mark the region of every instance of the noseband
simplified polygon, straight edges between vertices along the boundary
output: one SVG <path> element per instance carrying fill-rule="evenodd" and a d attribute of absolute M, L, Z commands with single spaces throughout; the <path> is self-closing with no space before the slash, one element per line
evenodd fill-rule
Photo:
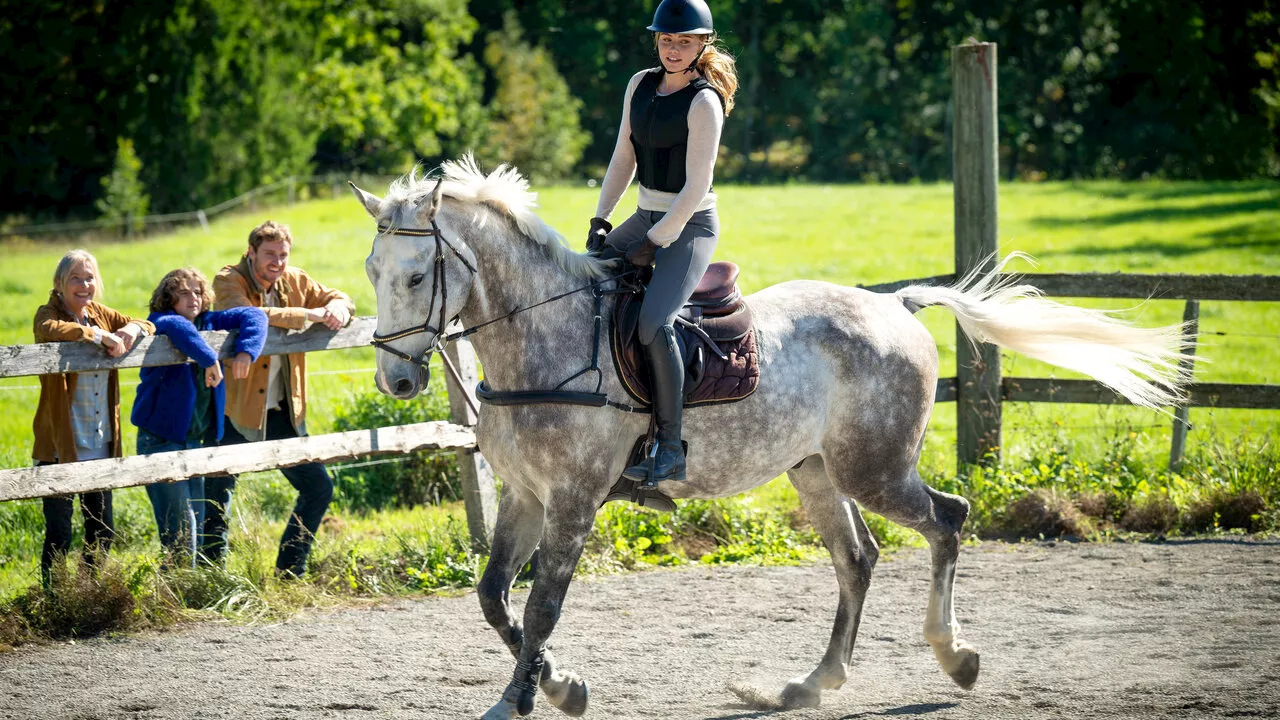
<path fill-rule="evenodd" d="M 427 355 L 439 348 L 441 331 L 447 324 L 445 314 L 448 294 L 446 277 L 444 247 L 448 248 L 474 276 L 478 271 L 442 233 L 433 217 L 430 229 L 395 228 L 379 225 L 378 234 L 417 237 L 435 237 L 436 247 L 433 265 L 433 290 L 430 306 L 423 324 L 382 335 L 374 333 L 371 342 L 377 349 L 388 352 L 409 362 L 424 368 L 428 367 Z M 434 333 L 434 342 L 416 357 L 391 347 L 387 343 L 420 333 Z M 430 325 L 438 297 L 435 288 L 439 288 L 439 308 L 438 327 Z"/>

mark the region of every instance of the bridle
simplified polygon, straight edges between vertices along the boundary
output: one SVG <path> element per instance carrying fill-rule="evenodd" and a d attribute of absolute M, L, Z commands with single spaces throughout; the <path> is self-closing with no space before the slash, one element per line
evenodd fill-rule
<path fill-rule="evenodd" d="M 433 287 L 431 303 L 426 314 L 426 320 L 421 324 L 398 331 L 381 335 L 374 333 L 371 342 L 375 348 L 392 354 L 425 369 L 429 363 L 425 358 L 442 346 L 441 330 L 448 324 L 445 314 L 448 294 L 444 250 L 446 246 L 474 276 L 478 274 L 476 268 L 443 234 L 433 217 L 430 229 L 410 228 L 397 228 L 381 225 L 377 228 L 379 234 L 415 237 L 435 237 L 436 246 L 433 264 Z M 392 347 L 387 343 L 420 333 L 434 333 L 436 339 L 416 357 Z M 452 341 L 471 333 L 465 331 L 442 337 L 444 341 Z M 438 326 L 432 327 L 431 321 L 439 295 Z"/>

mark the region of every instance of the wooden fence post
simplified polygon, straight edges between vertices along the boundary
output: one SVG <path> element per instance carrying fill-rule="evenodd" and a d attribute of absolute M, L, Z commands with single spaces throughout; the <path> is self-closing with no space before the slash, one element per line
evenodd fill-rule
<path fill-rule="evenodd" d="M 1189 423 L 1189 405 L 1181 405 L 1176 410 L 1173 425 L 1169 469 L 1174 472 L 1179 469 L 1185 449 L 1187 434 L 1191 427 Z M 1183 318 L 1187 340 L 1183 349 L 1187 355 L 1180 363 L 1189 373 L 1194 369 L 1194 355 L 1197 343 L 1199 308 L 1199 301 L 1193 299 L 1186 302 Z"/>
<path fill-rule="evenodd" d="M 993 43 L 971 42 L 952 48 L 952 67 L 954 105 L 953 138 L 954 221 L 955 225 L 955 271 L 958 279 L 979 268 L 985 272 L 994 268 L 998 246 L 997 210 L 998 155 L 997 132 L 997 46 Z M 986 343 L 973 350 L 970 341 L 957 324 L 957 467 L 989 462 L 998 463 L 1001 443 L 1001 370 L 999 349 Z"/>
<path fill-rule="evenodd" d="M 477 448 L 468 448 L 456 452 L 469 529 L 473 546 L 478 551 L 487 551 L 491 544 L 493 530 L 496 520 L 497 495 L 492 470 Z M 457 370 L 462 382 L 458 384 L 449 372 L 445 372 L 450 408 L 451 423 L 473 428 L 478 420 L 470 405 L 475 404 L 473 389 L 478 382 L 475 352 L 469 341 L 463 339 L 446 345 L 444 352 Z"/>

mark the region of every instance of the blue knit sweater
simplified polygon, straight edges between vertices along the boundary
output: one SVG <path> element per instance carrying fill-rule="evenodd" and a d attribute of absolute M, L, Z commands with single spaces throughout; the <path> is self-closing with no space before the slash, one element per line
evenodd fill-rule
<path fill-rule="evenodd" d="M 130 418 L 134 425 L 172 442 L 185 443 L 195 406 L 196 390 L 191 370 L 185 364 L 145 367 L 140 370 L 140 382 Z M 157 333 L 167 336 L 177 348 L 203 368 L 211 367 L 218 359 L 216 353 L 198 333 L 204 330 L 238 330 L 234 351 L 248 353 L 255 362 L 262 352 L 266 340 L 267 320 L 264 312 L 258 307 L 237 307 L 222 311 L 208 311 L 197 316 L 194 323 L 171 311 L 152 313 L 148 319 L 155 325 Z M 221 440 L 224 428 L 225 381 L 214 388 L 214 420 L 217 426 L 217 439 Z"/>

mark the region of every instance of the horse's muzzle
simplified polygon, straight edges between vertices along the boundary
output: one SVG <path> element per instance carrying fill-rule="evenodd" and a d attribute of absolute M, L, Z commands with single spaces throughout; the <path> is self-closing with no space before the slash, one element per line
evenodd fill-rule
<path fill-rule="evenodd" d="M 376 372 L 375 385 L 385 394 L 400 400 L 410 400 L 428 387 L 430 376 L 429 371 L 424 367 L 411 366 L 395 372 L 387 373 L 380 369 Z"/>

